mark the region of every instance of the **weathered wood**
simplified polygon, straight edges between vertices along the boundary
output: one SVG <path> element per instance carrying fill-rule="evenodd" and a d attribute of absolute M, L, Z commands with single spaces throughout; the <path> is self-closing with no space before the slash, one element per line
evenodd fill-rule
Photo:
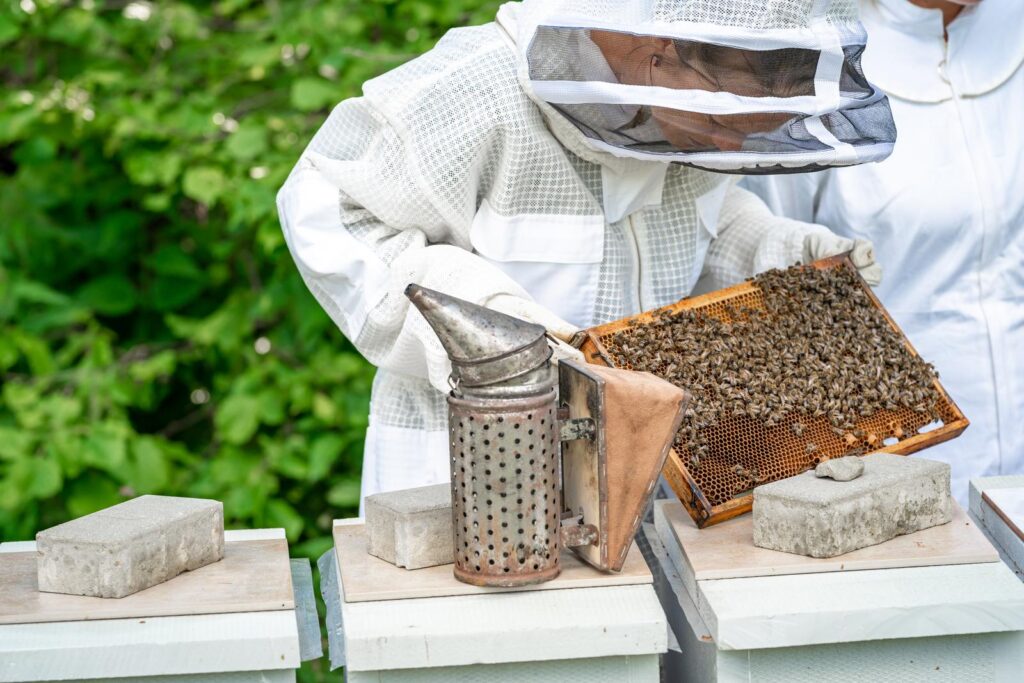
<path fill-rule="evenodd" d="M 999 562 L 997 552 L 963 510 L 953 500 L 953 518 L 950 523 L 898 537 L 881 544 L 860 549 L 836 557 L 819 559 L 755 547 L 751 541 L 753 520 L 750 516 L 735 518 L 706 529 L 698 529 L 678 503 L 658 501 L 659 514 L 663 514 L 697 581 L 760 576 L 837 572 L 876 569 Z"/>
<path fill-rule="evenodd" d="M 279 610 L 292 610 L 294 606 L 287 542 L 281 530 L 273 530 L 271 534 L 254 535 L 250 533 L 226 532 L 224 559 L 134 594 L 118 599 L 43 593 L 37 590 L 36 557 L 33 544 L 8 544 L 0 551 L 0 624 L 91 621 L 96 620 Z M 8 545 L 15 551 L 6 553 Z"/>
<path fill-rule="evenodd" d="M 412 570 L 401 569 L 366 553 L 367 542 L 362 525 L 339 520 L 334 525 L 334 540 L 346 602 L 363 602 L 451 596 L 497 594 L 520 591 L 544 591 L 573 588 L 650 584 L 653 578 L 637 548 L 631 547 L 621 573 L 603 573 L 584 563 L 571 552 L 566 551 L 561 554 L 562 572 L 557 578 L 544 583 L 514 588 L 497 588 L 479 587 L 460 582 L 454 578 L 451 564 Z"/>
<path fill-rule="evenodd" d="M 1017 537 L 1024 543 L 1024 488 L 1018 489 L 995 489 L 983 492 L 982 498 Z"/>

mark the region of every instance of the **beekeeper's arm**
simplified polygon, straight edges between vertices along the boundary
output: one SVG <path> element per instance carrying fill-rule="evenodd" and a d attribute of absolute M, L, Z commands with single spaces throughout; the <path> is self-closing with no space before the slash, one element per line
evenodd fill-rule
<path fill-rule="evenodd" d="M 404 287 L 413 282 L 472 302 L 497 308 L 568 334 L 572 327 L 535 303 L 520 285 L 457 241 L 450 224 L 460 217 L 444 216 L 410 174 L 402 142 L 379 114 L 361 98 L 341 103 L 315 137 L 277 196 L 278 209 L 287 245 L 308 288 L 345 335 L 370 362 L 380 367 L 428 379 L 435 388 L 447 392 L 451 364 L 432 330 L 403 294 Z"/>
<path fill-rule="evenodd" d="M 851 251 L 851 260 L 868 283 L 876 286 L 881 280 L 881 268 L 875 261 L 873 248 L 870 242 L 839 237 L 823 226 L 775 216 L 760 198 L 743 188 L 733 185 L 727 192 L 719 216 L 717 237 L 711 241 L 697 290 L 705 292 L 732 285 L 770 268 L 784 268 L 799 262 L 804 263 Z"/>

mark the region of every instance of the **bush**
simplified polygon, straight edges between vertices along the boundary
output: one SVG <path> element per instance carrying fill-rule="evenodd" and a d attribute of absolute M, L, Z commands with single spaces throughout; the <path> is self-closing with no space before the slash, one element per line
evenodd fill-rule
<path fill-rule="evenodd" d="M 0 216 L 0 539 L 29 539 L 40 529 L 146 492 L 222 499 L 229 527 L 285 527 L 294 555 L 316 556 L 330 546 L 330 519 L 354 513 L 358 502 L 360 465 L 372 370 L 341 336 L 302 284 L 283 243 L 273 199 L 301 151 L 334 102 L 358 94 L 362 82 L 429 48 L 449 26 L 491 20 L 497 2 L 456 0 L 440 3 L 412 0 L 153 2 L 0 0 Z"/>

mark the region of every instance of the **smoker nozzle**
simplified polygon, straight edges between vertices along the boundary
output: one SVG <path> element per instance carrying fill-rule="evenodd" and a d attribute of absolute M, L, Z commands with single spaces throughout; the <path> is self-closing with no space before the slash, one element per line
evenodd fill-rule
<path fill-rule="evenodd" d="M 547 342 L 544 327 L 449 295 L 411 283 L 405 290 L 405 294 L 421 313 L 437 335 L 453 366 L 452 380 L 458 387 L 482 387 L 508 383 L 515 384 L 517 379 L 536 378 L 535 371 L 548 365 L 552 352 Z"/>

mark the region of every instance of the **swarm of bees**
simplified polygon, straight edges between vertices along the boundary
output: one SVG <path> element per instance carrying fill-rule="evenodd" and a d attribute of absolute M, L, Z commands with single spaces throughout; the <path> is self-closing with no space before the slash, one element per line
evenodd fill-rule
<path fill-rule="evenodd" d="M 934 387 L 935 369 L 910 352 L 863 288 L 856 274 L 845 266 L 825 270 L 797 267 L 763 273 L 753 280 L 763 293 L 764 309 L 727 306 L 719 318 L 695 309 L 662 314 L 651 323 L 622 330 L 602 340 L 617 366 L 651 372 L 691 392 L 692 398 L 675 443 L 687 453 L 693 469 L 709 454 L 705 431 L 730 417 L 746 417 L 775 428 L 791 416 L 788 429 L 798 438 L 806 432 L 808 422 L 824 417 L 837 437 L 846 438 L 851 450 L 867 437 L 856 422 L 881 410 L 908 409 L 939 421 L 939 396 Z M 808 458 L 820 450 L 818 444 L 806 443 Z M 746 469 L 739 476 L 756 480 Z"/>

